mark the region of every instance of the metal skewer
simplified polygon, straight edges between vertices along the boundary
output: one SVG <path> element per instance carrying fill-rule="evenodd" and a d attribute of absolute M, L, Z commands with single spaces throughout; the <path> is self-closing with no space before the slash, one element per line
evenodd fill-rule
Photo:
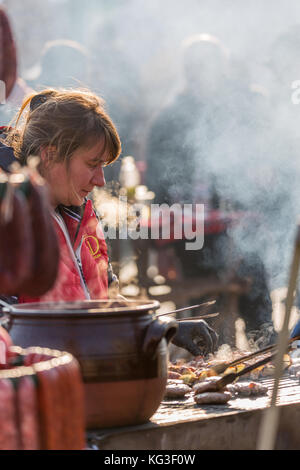
<path fill-rule="evenodd" d="M 200 319 L 216 317 L 219 316 L 220 313 L 219 312 L 215 312 L 213 313 L 209 313 L 205 314 L 205 313 L 201 315 L 193 317 L 188 317 L 176 319 L 178 321 L 176 322 L 187 321 L 192 321 Z"/>
<path fill-rule="evenodd" d="M 181 312 L 197 308 L 205 308 L 210 306 L 216 303 L 216 300 L 212 300 L 207 302 L 195 305 L 182 308 L 167 312 L 163 313 L 157 314 L 157 317 L 175 314 Z M 211 315 L 216 316 L 216 314 L 208 314 L 206 315 Z M 192 317 L 195 319 L 198 317 Z M 200 317 L 203 318 L 203 316 Z"/>

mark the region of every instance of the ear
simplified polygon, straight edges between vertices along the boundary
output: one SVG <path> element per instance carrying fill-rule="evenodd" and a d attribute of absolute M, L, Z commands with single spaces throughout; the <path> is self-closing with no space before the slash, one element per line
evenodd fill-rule
<path fill-rule="evenodd" d="M 43 164 L 46 169 L 48 167 L 55 162 L 56 156 L 57 154 L 56 147 L 52 146 L 45 146 L 41 148 L 40 153 L 40 157 Z"/>

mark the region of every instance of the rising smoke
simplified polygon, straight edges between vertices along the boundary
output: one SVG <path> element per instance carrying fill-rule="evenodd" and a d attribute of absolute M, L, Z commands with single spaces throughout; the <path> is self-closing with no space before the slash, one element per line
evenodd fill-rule
<path fill-rule="evenodd" d="M 176 95 L 185 88 L 185 79 L 182 65 L 183 55 L 182 43 L 189 36 L 201 33 L 208 33 L 217 37 L 229 52 L 231 86 L 223 88 L 223 77 L 210 100 L 217 107 L 226 98 L 226 112 L 211 114 L 214 121 L 214 134 L 205 134 L 206 122 L 200 121 L 187 135 L 187 139 L 193 142 L 194 155 L 188 155 L 183 147 L 182 159 L 192 158 L 197 174 L 184 179 L 180 173 L 174 183 L 175 187 L 186 184 L 190 192 L 193 179 L 194 196 L 199 188 L 198 182 L 206 178 L 213 179 L 214 189 L 220 195 L 221 207 L 239 209 L 256 214 L 244 228 L 231 232 L 243 252 L 257 250 L 263 259 L 269 274 L 272 288 L 286 281 L 300 203 L 298 179 L 299 169 L 300 106 L 292 103 L 292 81 L 300 80 L 299 33 L 296 24 L 300 22 L 300 5 L 298 1 L 271 0 L 205 0 L 153 0 L 149 1 L 133 0 L 91 0 L 84 2 L 73 0 L 28 0 L 21 2 L 14 0 L 3 0 L 13 25 L 17 43 L 19 60 L 19 73 L 34 89 L 39 81 L 38 73 L 42 52 L 47 41 L 58 39 L 71 39 L 86 47 L 90 54 L 90 73 L 84 78 L 80 77 L 80 85 L 90 87 L 104 98 L 123 140 L 123 155 L 132 155 L 139 161 L 147 160 L 147 140 L 152 125 L 162 108 L 170 104 Z M 118 177 L 119 162 L 107 170 L 107 180 Z M 169 176 L 170 168 L 164 165 L 164 153 L 161 153 L 161 172 Z M 216 71 L 212 69 L 209 83 L 214 81 Z M 203 68 L 196 71 L 201 78 Z M 191 107 L 187 114 L 195 112 Z"/>

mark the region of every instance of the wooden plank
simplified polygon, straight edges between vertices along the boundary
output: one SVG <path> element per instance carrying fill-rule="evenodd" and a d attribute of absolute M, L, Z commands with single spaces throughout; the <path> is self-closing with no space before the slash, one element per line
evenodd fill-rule
<path fill-rule="evenodd" d="M 269 386 L 268 396 L 253 398 L 238 398 L 230 400 L 227 405 L 196 405 L 192 397 L 181 400 L 164 400 L 157 411 L 149 422 L 143 425 L 119 428 L 96 430 L 88 433 L 88 442 L 96 448 L 107 450 L 125 450 L 129 449 L 156 450 L 184 450 L 207 449 L 255 449 L 258 432 L 263 412 L 270 404 L 273 382 L 271 378 L 257 380 Z M 298 379 L 290 377 L 286 374 L 280 383 L 278 396 L 281 412 L 281 419 L 275 448 L 282 449 L 295 449 L 300 447 L 300 436 L 298 432 L 298 424 L 300 416 L 300 387 Z"/>

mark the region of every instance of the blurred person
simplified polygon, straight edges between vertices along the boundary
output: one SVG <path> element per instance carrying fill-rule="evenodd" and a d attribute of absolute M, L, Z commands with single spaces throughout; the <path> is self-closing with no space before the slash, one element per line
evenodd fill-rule
<path fill-rule="evenodd" d="M 0 126 L 7 125 L 12 117 L 16 110 L 21 104 L 25 95 L 33 91 L 18 74 L 17 57 L 17 52 L 11 26 L 5 10 L 0 6 L 0 79 L 5 85 L 5 87 L 0 89 L 4 94 L 0 98 L 1 103 L 0 108 Z"/>
<path fill-rule="evenodd" d="M 204 203 L 207 210 L 219 210 L 223 200 L 233 209 L 257 211 L 252 205 L 257 194 L 256 177 L 259 173 L 258 166 L 263 125 L 263 117 L 260 110 L 263 106 L 263 98 L 260 94 L 251 92 L 246 81 L 234 74 L 230 54 L 217 37 L 206 34 L 200 34 L 185 39 L 183 50 L 184 89 L 175 98 L 172 103 L 160 112 L 149 132 L 147 151 L 147 170 L 146 185 L 156 193 L 156 202 L 169 204 L 178 203 Z M 261 228 L 259 221 L 246 229 L 241 228 L 228 230 L 222 233 L 205 236 L 203 249 L 196 251 L 186 251 L 184 242 L 176 241 L 173 246 L 180 260 L 184 278 L 189 278 L 209 275 L 214 273 L 219 279 L 226 278 L 228 272 L 232 271 L 243 278 L 249 277 L 253 283 L 249 293 L 241 295 L 239 302 L 239 311 L 245 323 L 246 334 L 251 343 L 260 346 L 274 342 L 276 335 L 272 320 L 272 307 L 266 271 L 260 255 L 260 248 L 257 238 Z M 260 197 L 265 194 L 264 187 Z"/>
<path fill-rule="evenodd" d="M 91 200 L 88 196 L 94 187 L 103 187 L 105 183 L 103 168 L 115 161 L 121 153 L 121 143 L 115 126 L 103 107 L 103 101 L 92 92 L 69 89 L 46 89 L 27 98 L 23 103 L 17 117 L 15 128 L 9 130 L 5 143 L 10 146 L 20 164 L 26 165 L 31 155 L 40 157 L 39 170 L 47 185 L 60 247 L 60 260 L 57 278 L 53 288 L 44 295 L 39 297 L 22 296 L 18 298 L 19 303 L 49 301 L 67 301 L 91 299 L 107 299 L 109 294 L 109 284 L 117 282 L 111 268 L 108 258 L 106 241 Z M 172 343 L 184 348 L 195 355 L 212 352 L 216 349 L 217 333 L 203 321 L 181 322 Z M 0 148 L 0 166 L 2 160 L 3 152 Z M 2 169 L 7 170 L 2 161 Z"/>
<path fill-rule="evenodd" d="M 269 47 L 268 54 L 265 63 L 266 69 L 270 75 L 271 88 L 270 99 L 272 106 L 272 131 L 264 135 L 270 152 L 273 156 L 276 177 L 275 184 L 269 189 L 278 196 L 273 198 L 274 230 L 276 235 L 277 255 L 274 259 L 274 267 L 272 271 L 276 273 L 277 281 L 277 287 L 285 286 L 287 281 L 286 276 L 288 272 L 296 225 L 299 217 L 299 212 L 300 189 L 298 183 L 300 172 L 299 157 L 298 159 L 300 132 L 299 128 L 300 66 L 299 54 L 300 40 L 300 24 L 295 24 L 278 35 Z M 298 288 L 297 305 L 300 306 L 299 286 Z M 280 219 L 281 230 L 275 227 Z"/>
<path fill-rule="evenodd" d="M 89 87 L 91 60 L 89 52 L 84 46 L 73 40 L 61 39 L 47 41 L 42 52 L 40 62 L 35 68 L 36 77 L 32 79 L 31 84 L 36 90 L 44 87 L 60 87 L 64 88 L 73 87 Z"/>
<path fill-rule="evenodd" d="M 90 48 L 93 59 L 92 88 L 105 99 L 109 112 L 113 119 L 117 127 L 122 143 L 122 156 L 132 155 L 136 160 L 140 160 L 141 142 L 141 136 L 144 131 L 145 113 L 143 91 L 142 92 L 140 73 L 137 63 L 137 58 L 132 59 L 132 45 L 129 38 L 125 35 L 120 34 L 119 21 L 121 21 L 123 9 L 121 8 L 117 14 L 107 18 L 105 22 L 96 25 L 89 38 Z M 114 181 L 118 181 L 120 169 L 120 161 L 114 165 L 107 169 L 106 176 L 107 182 Z"/>

